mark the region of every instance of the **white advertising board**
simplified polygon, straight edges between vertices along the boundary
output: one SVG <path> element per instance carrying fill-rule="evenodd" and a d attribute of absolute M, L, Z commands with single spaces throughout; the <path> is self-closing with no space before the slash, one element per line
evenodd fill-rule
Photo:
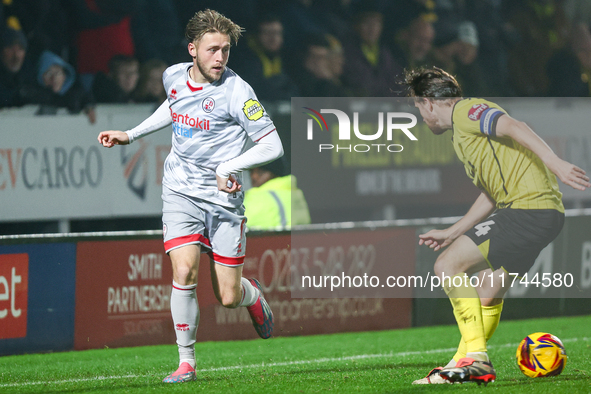
<path fill-rule="evenodd" d="M 0 112 L 0 221 L 40 220 L 155 215 L 161 215 L 161 181 L 163 164 L 171 145 L 171 128 L 165 128 L 130 145 L 105 148 L 98 143 L 97 136 L 103 130 L 125 130 L 138 124 L 152 113 L 153 106 L 135 106 L 98 106 L 97 111 L 97 122 L 92 126 L 84 115 L 35 116 L 30 108 Z"/>

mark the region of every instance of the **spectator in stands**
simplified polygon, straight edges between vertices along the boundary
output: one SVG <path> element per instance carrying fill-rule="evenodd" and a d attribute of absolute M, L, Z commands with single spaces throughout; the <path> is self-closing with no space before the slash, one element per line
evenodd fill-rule
<path fill-rule="evenodd" d="M 28 43 L 26 37 L 22 31 L 9 28 L 5 28 L 0 33 L 1 48 L 0 57 L 0 107 L 8 107 L 21 106 L 27 103 L 23 88 L 26 83 L 34 78 L 34 66 L 29 53 L 28 55 Z"/>
<path fill-rule="evenodd" d="M 62 57 L 68 56 L 69 52 L 70 36 L 68 16 L 62 4 L 62 1 L 48 0 L 5 0 L 0 3 L 0 19 L 4 19 L 6 24 L 18 30 L 22 30 L 26 35 L 28 42 L 29 51 L 36 54 L 40 54 L 44 50 L 50 50 Z"/>
<path fill-rule="evenodd" d="M 286 45 L 291 48 L 295 48 L 309 36 L 314 35 L 323 35 L 330 33 L 327 29 L 325 16 L 316 5 L 314 0 L 287 0 L 281 8 L 282 12 L 281 16 L 283 25 L 285 30 L 285 37 Z"/>
<path fill-rule="evenodd" d="M 163 73 L 168 66 L 167 63 L 159 59 L 152 59 L 146 62 L 145 62 L 140 65 L 138 83 L 133 95 L 134 97 L 134 101 L 140 103 L 154 103 L 161 104 L 166 98 L 166 92 L 165 92 L 162 80 Z"/>
<path fill-rule="evenodd" d="M 2 39 L 2 64 L 6 72 L 17 73 L 22 67 L 27 53 L 28 45 L 27 39 L 22 31 L 9 28 L 7 28 L 2 31 L 1 41 Z"/>
<path fill-rule="evenodd" d="M 49 51 L 44 51 L 41 55 L 38 63 L 36 85 L 30 89 L 26 89 L 30 95 L 29 102 L 42 105 L 40 113 L 46 114 L 55 113 L 58 108 L 67 108 L 70 113 L 75 114 L 84 111 L 88 117 L 90 123 L 95 123 L 96 117 L 92 95 L 84 89 L 80 82 L 77 78 L 74 67 L 69 64 L 55 54 Z"/>
<path fill-rule="evenodd" d="M 572 29 L 570 34 L 568 46 L 554 54 L 548 63 L 547 72 L 549 82 L 548 95 L 555 97 L 589 97 L 591 93 L 591 34 L 587 25 L 583 24 L 576 24 Z"/>
<path fill-rule="evenodd" d="M 383 12 L 386 22 L 384 28 L 384 36 L 393 38 L 397 36 L 402 29 L 408 28 L 410 22 L 420 19 L 429 23 L 433 24 L 440 19 L 438 7 L 442 2 L 438 2 L 431 0 L 406 0 L 404 1 L 387 1 Z"/>
<path fill-rule="evenodd" d="M 67 10 L 75 32 L 74 42 L 77 55 L 77 71 L 85 88 L 90 90 L 93 82 L 94 75 L 100 72 L 107 74 L 109 70 L 109 61 L 116 55 L 125 55 L 131 57 L 135 55 L 135 49 L 131 31 L 131 17 L 137 10 L 140 0 L 127 0 L 123 1 L 117 0 L 62 0 Z"/>
<path fill-rule="evenodd" d="M 278 227 L 290 227 L 294 225 L 309 224 L 311 221 L 308 207 L 302 191 L 297 188 L 296 178 L 292 175 L 286 174 L 285 165 L 281 158 L 265 165 L 250 170 L 251 183 L 253 187 L 246 191 L 244 200 L 245 212 L 247 219 L 247 227 L 259 229 L 270 229 Z"/>
<path fill-rule="evenodd" d="M 506 22 L 507 15 L 503 12 L 504 2 L 491 0 L 485 0 L 467 3 L 469 2 L 464 2 L 466 16 L 465 20 L 469 20 L 475 24 L 478 32 L 478 39 L 479 43 L 478 54 L 476 61 L 483 74 L 486 75 L 488 80 L 495 82 L 488 84 L 489 91 L 491 97 L 503 97 L 512 95 L 512 89 L 508 82 L 509 78 L 507 65 L 508 57 L 508 49 L 514 41 L 518 40 L 518 34 L 516 34 L 511 25 Z"/>
<path fill-rule="evenodd" d="M 381 97 L 400 95 L 402 90 L 397 83 L 402 74 L 403 68 L 396 63 L 389 50 L 380 41 L 383 25 L 383 15 L 379 12 L 369 9 L 363 9 L 354 15 L 354 27 L 356 34 L 355 39 L 345 45 L 345 59 L 346 57 L 344 76 L 345 82 L 358 96 Z"/>
<path fill-rule="evenodd" d="M 135 58 L 123 55 L 116 55 L 109 61 L 109 70 L 108 74 L 98 73 L 93 84 L 93 91 L 95 98 L 98 103 L 128 103 L 133 102 L 133 92 L 137 85 L 139 77 L 139 62 Z"/>
<path fill-rule="evenodd" d="M 395 59 L 403 68 L 413 68 L 426 65 L 427 59 L 432 49 L 435 36 L 435 30 L 431 22 L 421 16 L 416 18 L 406 27 L 399 31 L 393 39 L 392 52 Z"/>
<path fill-rule="evenodd" d="M 510 82 L 518 96 L 545 96 L 548 88 L 548 81 L 546 72 L 547 62 L 555 51 L 564 46 L 567 36 L 567 20 L 563 10 L 557 0 L 549 1 L 531 1 L 507 2 L 507 15 L 510 15 L 509 22 L 519 35 L 519 41 L 510 49 L 508 66 L 510 74 Z"/>
<path fill-rule="evenodd" d="M 23 29 L 22 24 L 19 17 L 19 12 L 22 8 L 22 2 L 18 0 L 14 1 L 4 1 L 0 2 L 0 26 L 10 28 L 16 30 L 22 31 Z"/>
<path fill-rule="evenodd" d="M 591 3 L 587 0 L 565 0 L 561 2 L 561 6 L 564 10 L 565 15 L 568 20 L 570 25 L 575 26 L 591 26 Z"/>
<path fill-rule="evenodd" d="M 329 54 L 328 58 L 329 66 L 332 75 L 331 77 L 331 81 L 333 85 L 340 88 L 340 96 L 352 96 L 355 94 L 346 86 L 345 86 L 342 80 L 344 72 L 345 59 L 343 46 L 337 38 L 331 35 L 327 35 L 326 38 L 329 44 Z"/>
<path fill-rule="evenodd" d="M 283 46 L 283 26 L 278 16 L 266 14 L 259 21 L 255 33 L 247 36 L 247 47 L 243 49 L 238 48 L 238 54 L 235 58 L 240 62 L 232 65 L 237 73 L 251 85 L 261 100 L 289 100 L 294 96 L 298 96 L 298 89 L 283 68 L 284 60 L 281 53 Z"/>
<path fill-rule="evenodd" d="M 187 44 L 183 36 L 183 30 L 180 23 L 176 5 L 174 1 L 168 0 L 142 0 L 139 4 L 131 19 L 131 28 L 135 49 L 135 55 L 141 63 L 154 59 L 161 59 L 168 64 L 174 64 L 182 62 L 186 60 Z"/>
<path fill-rule="evenodd" d="M 257 18 L 262 12 L 274 12 L 274 8 L 285 8 L 285 1 L 267 0 L 264 5 L 262 0 L 195 0 L 163 0 L 174 3 L 179 18 L 177 23 L 184 28 L 188 21 L 195 13 L 205 9 L 213 9 L 229 18 L 233 21 L 246 29 L 246 31 L 251 31 L 255 29 Z"/>
<path fill-rule="evenodd" d="M 454 75 L 463 88 L 466 96 L 490 97 L 491 93 L 489 82 L 489 78 L 486 78 L 477 62 L 474 61 L 477 59 L 479 44 L 478 33 L 474 24 L 468 20 L 455 25 L 449 25 L 440 27 L 435 47 L 430 58 L 431 63 L 446 70 L 453 75 Z"/>
<path fill-rule="evenodd" d="M 305 41 L 300 51 L 300 56 L 301 61 L 298 66 L 294 71 L 293 77 L 297 84 L 302 97 L 344 97 L 349 96 L 349 91 L 338 81 L 338 77 L 335 73 L 335 66 L 331 63 L 336 60 L 331 55 L 332 48 L 329 41 L 324 35 L 311 35 Z"/>

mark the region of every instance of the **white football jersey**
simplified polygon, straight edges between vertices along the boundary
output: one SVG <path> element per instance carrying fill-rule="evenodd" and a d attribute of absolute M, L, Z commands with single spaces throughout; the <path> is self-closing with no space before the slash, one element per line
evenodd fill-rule
<path fill-rule="evenodd" d="M 190 79 L 189 73 L 192 63 L 181 63 L 170 67 L 163 73 L 163 81 L 169 104 L 172 121 L 172 149 L 164 164 L 163 185 L 177 192 L 206 200 L 219 205 L 235 207 L 240 206 L 243 200 L 243 192 L 229 193 L 218 191 L 215 171 L 219 164 L 239 156 L 244 150 L 249 136 L 255 142 L 275 130 L 275 126 L 257 98 L 252 88 L 234 72 L 227 68 L 220 79 L 212 83 L 198 84 Z"/>

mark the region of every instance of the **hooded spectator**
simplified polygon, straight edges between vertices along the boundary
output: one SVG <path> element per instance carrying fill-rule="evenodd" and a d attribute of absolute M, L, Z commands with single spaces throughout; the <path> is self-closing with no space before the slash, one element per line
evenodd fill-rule
<path fill-rule="evenodd" d="M 44 51 L 41 55 L 39 59 L 37 71 L 37 88 L 30 92 L 31 96 L 29 101 L 40 104 L 46 107 L 41 109 L 43 114 L 51 113 L 51 108 L 67 108 L 70 113 L 76 114 L 84 110 L 88 117 L 90 122 L 94 123 L 96 119 L 92 95 L 85 90 L 78 79 L 74 68 L 57 55 L 49 51 Z"/>

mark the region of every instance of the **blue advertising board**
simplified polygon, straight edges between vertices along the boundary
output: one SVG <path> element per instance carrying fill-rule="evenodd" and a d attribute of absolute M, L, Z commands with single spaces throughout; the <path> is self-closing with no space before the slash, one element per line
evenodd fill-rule
<path fill-rule="evenodd" d="M 69 350 L 73 348 L 75 291 L 76 243 L 47 243 L 45 244 L 28 244 L 0 246 L 0 355 Z"/>

